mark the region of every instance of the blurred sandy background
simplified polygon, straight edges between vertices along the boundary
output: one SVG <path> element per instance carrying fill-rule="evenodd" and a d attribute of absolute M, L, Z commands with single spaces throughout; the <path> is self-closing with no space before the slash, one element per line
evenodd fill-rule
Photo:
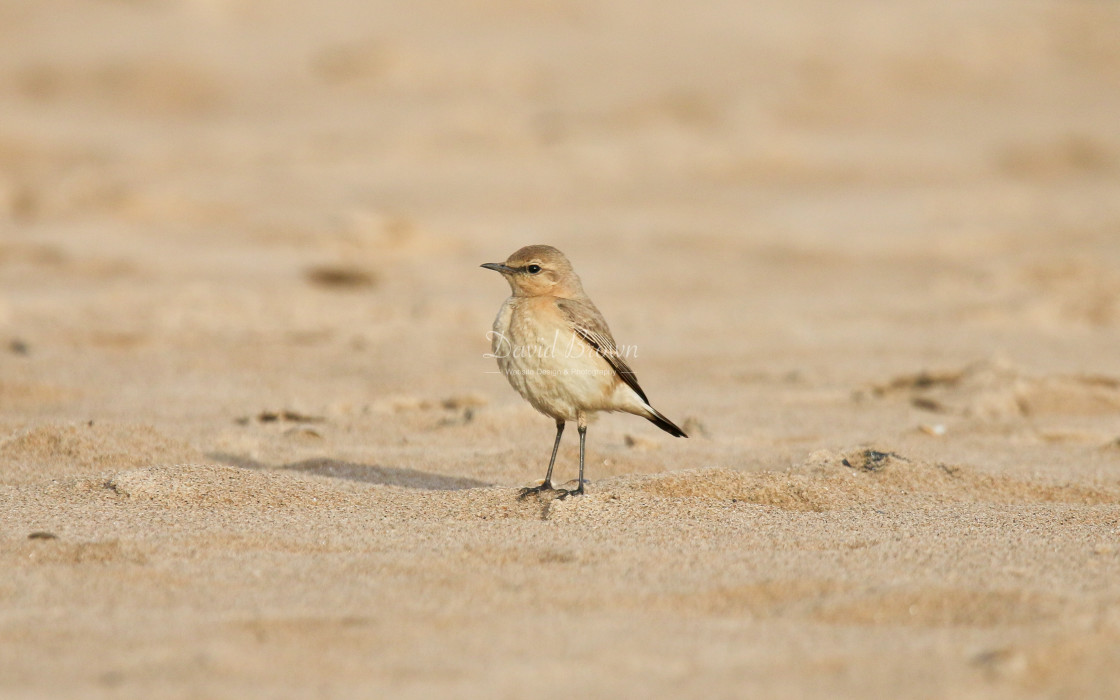
<path fill-rule="evenodd" d="M 1116 697 L 1120 682 L 1120 4 L 1099 0 L 945 2 L 683 2 L 507 0 L 303 3 L 274 0 L 4 0 L 0 5 L 0 694 L 7 698 L 58 697 Z M 542 477 L 554 430 L 495 374 L 485 334 L 508 288 L 479 266 L 529 243 L 549 243 L 566 251 L 621 342 L 639 347 L 635 368 L 655 405 L 694 434 L 677 441 L 632 416 L 605 416 L 588 432 L 590 495 L 560 503 L 517 502 L 516 489 Z M 560 450 L 559 481 L 575 476 L 575 433 Z"/>

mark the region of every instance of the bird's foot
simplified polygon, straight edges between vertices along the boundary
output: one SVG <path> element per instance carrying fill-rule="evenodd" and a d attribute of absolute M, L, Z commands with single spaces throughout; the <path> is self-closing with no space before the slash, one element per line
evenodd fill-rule
<path fill-rule="evenodd" d="M 585 494 L 584 484 L 582 481 L 577 488 L 571 489 L 558 489 L 557 499 L 562 500 L 570 496 L 580 496 Z"/>
<path fill-rule="evenodd" d="M 535 487 L 526 487 L 521 489 L 518 496 L 518 500 L 522 500 L 528 497 L 529 495 L 534 494 L 540 497 L 542 493 L 556 491 L 550 481 L 546 481 Z"/>

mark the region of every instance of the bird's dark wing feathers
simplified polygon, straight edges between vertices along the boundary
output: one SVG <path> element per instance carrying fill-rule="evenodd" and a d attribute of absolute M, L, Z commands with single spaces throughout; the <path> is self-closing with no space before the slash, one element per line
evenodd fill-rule
<path fill-rule="evenodd" d="M 573 331 L 591 346 L 598 354 L 604 358 L 621 379 L 625 383 L 648 405 L 648 399 L 639 385 L 635 374 L 625 361 L 617 347 L 605 320 L 593 304 L 570 299 L 557 299 L 557 306 L 565 315 Z"/>

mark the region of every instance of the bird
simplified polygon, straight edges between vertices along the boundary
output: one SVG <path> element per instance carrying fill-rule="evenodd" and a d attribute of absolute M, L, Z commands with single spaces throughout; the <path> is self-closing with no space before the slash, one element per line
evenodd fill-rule
<path fill-rule="evenodd" d="M 550 245 L 529 245 L 514 252 L 504 263 L 484 263 L 481 267 L 501 273 L 511 288 L 511 295 L 501 306 L 490 333 L 492 353 L 501 371 L 515 390 L 539 412 L 555 420 L 556 435 L 546 475 L 541 485 L 522 489 L 519 498 L 555 491 L 559 498 L 584 494 L 585 443 L 588 420 L 598 412 L 625 412 L 642 417 L 675 437 L 688 437 L 684 431 L 653 407 L 623 355 L 629 354 L 617 345 L 605 319 L 587 294 L 566 255 Z M 559 445 L 567 422 L 576 421 L 579 434 L 579 479 L 575 489 L 556 489 L 551 481 Z"/>

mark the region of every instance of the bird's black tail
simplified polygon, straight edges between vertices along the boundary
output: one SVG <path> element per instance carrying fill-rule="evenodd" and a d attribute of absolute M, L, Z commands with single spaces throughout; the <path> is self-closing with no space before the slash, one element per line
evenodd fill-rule
<path fill-rule="evenodd" d="M 656 410 L 649 406 L 649 415 L 644 416 L 652 423 L 666 432 L 676 437 L 683 437 L 687 438 L 688 436 L 684 431 L 663 415 Z"/>

